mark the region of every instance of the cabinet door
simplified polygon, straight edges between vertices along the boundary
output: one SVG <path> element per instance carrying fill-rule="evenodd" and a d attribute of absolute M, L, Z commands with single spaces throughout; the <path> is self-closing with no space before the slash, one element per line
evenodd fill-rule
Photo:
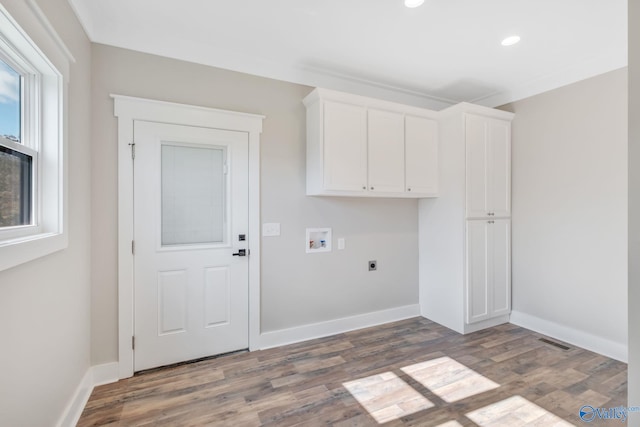
<path fill-rule="evenodd" d="M 487 134 L 488 142 L 487 146 L 488 150 L 487 204 L 489 212 L 496 217 L 509 217 L 511 204 L 511 127 L 509 122 L 489 118 Z"/>
<path fill-rule="evenodd" d="M 467 267 L 467 302 L 467 323 L 474 323 L 489 318 L 490 312 L 489 280 L 490 268 L 487 246 L 489 242 L 489 220 L 475 220 L 471 221 L 467 221 L 466 234 L 467 240 L 466 257 Z"/>
<path fill-rule="evenodd" d="M 437 121 L 420 117 L 406 116 L 405 121 L 405 168 L 406 191 L 409 192 L 434 195 L 438 193 L 438 140 Z"/>
<path fill-rule="evenodd" d="M 366 108 L 337 102 L 324 101 L 324 117 L 323 136 L 324 186 L 325 190 L 348 191 L 356 191 L 361 192 L 366 189 L 367 176 L 366 167 L 367 154 L 366 149 Z"/>
<path fill-rule="evenodd" d="M 510 220 L 506 219 L 490 220 L 467 220 L 467 323 L 473 323 L 510 313 L 511 307 L 511 291 Z"/>
<path fill-rule="evenodd" d="M 368 109 L 368 190 L 374 192 L 388 192 L 399 193 L 404 192 L 404 164 L 405 160 L 404 143 L 404 114 Z"/>
<path fill-rule="evenodd" d="M 479 116 L 467 115 L 465 128 L 466 146 L 466 213 L 468 218 L 486 217 L 489 212 L 487 196 L 488 160 L 487 156 L 488 152 L 488 124 L 486 119 Z"/>
<path fill-rule="evenodd" d="M 510 123 L 500 120 L 471 115 L 466 116 L 466 160 L 467 171 L 466 184 L 467 188 L 466 209 L 468 218 L 492 216 L 493 217 L 509 217 L 510 213 L 511 169 L 510 171 L 511 153 Z"/>
<path fill-rule="evenodd" d="M 489 245 L 490 253 L 489 257 L 491 269 L 490 279 L 491 283 L 490 317 L 496 317 L 501 315 L 508 314 L 511 310 L 511 237 L 510 233 L 511 227 L 511 221 L 507 219 L 500 219 L 492 222 L 489 226 Z"/>

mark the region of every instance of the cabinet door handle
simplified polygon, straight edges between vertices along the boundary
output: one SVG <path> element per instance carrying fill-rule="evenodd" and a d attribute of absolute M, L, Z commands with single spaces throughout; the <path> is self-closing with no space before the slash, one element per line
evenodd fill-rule
<path fill-rule="evenodd" d="M 374 187 L 370 187 L 371 190 L 374 190 Z"/>
<path fill-rule="evenodd" d="M 363 186 L 362 189 L 365 190 L 366 190 L 366 186 Z"/>
<path fill-rule="evenodd" d="M 406 190 L 410 192 L 411 190 L 411 188 L 409 188 Z"/>

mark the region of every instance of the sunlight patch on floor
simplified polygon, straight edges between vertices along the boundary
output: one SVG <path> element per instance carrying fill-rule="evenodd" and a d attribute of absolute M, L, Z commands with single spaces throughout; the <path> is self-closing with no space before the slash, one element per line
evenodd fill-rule
<path fill-rule="evenodd" d="M 435 406 L 431 402 L 393 373 L 387 372 L 380 374 L 344 383 L 342 384 L 379 424 L 388 422 Z"/>
<path fill-rule="evenodd" d="M 564 420 L 520 396 L 514 396 L 509 398 L 467 413 L 466 416 L 481 427 L 518 427 L 533 426 L 566 427 L 574 425 Z"/>
<path fill-rule="evenodd" d="M 442 357 L 440 358 L 431 360 L 402 368 L 401 370 L 448 403 L 454 402 L 487 391 L 500 387 L 499 385 L 456 361 L 448 357 Z"/>
<path fill-rule="evenodd" d="M 386 372 L 381 374 L 343 383 L 343 385 L 380 425 L 435 406 L 432 402 L 392 372 Z M 496 383 L 449 357 L 442 357 L 400 368 L 402 371 L 447 403 L 455 402 L 500 387 Z M 521 427 L 530 426 L 569 427 L 574 425 L 520 396 L 516 395 L 473 411 L 466 413 L 466 417 L 481 427 Z M 462 427 L 458 421 L 452 420 L 437 427 Z"/>

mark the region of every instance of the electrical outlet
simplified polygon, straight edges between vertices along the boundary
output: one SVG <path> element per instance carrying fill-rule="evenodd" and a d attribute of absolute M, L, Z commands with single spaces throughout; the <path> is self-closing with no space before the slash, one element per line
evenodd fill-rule
<path fill-rule="evenodd" d="M 376 271 L 377 269 L 377 262 L 376 260 L 372 260 L 368 262 L 368 267 L 369 271 Z"/>

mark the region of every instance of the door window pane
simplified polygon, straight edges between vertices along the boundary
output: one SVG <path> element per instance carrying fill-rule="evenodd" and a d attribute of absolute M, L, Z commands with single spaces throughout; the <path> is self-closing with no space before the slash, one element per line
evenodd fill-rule
<path fill-rule="evenodd" d="M 161 235 L 162 245 L 210 244 L 224 242 L 226 198 L 225 191 L 225 177 L 224 164 L 225 152 L 223 148 L 201 148 L 169 145 L 162 145 L 161 176 L 162 193 L 161 222 Z"/>
<path fill-rule="evenodd" d="M 14 226 L 27 225 L 31 223 L 31 216 L 32 170 L 33 160 L 31 156 L 19 152 L 0 145 L 0 227 L 9 227 Z"/>
<path fill-rule="evenodd" d="M 0 136 L 15 142 L 20 142 L 21 138 L 20 132 L 21 128 L 21 107 L 20 103 L 21 99 L 21 76 L 4 62 L 0 59 Z"/>

